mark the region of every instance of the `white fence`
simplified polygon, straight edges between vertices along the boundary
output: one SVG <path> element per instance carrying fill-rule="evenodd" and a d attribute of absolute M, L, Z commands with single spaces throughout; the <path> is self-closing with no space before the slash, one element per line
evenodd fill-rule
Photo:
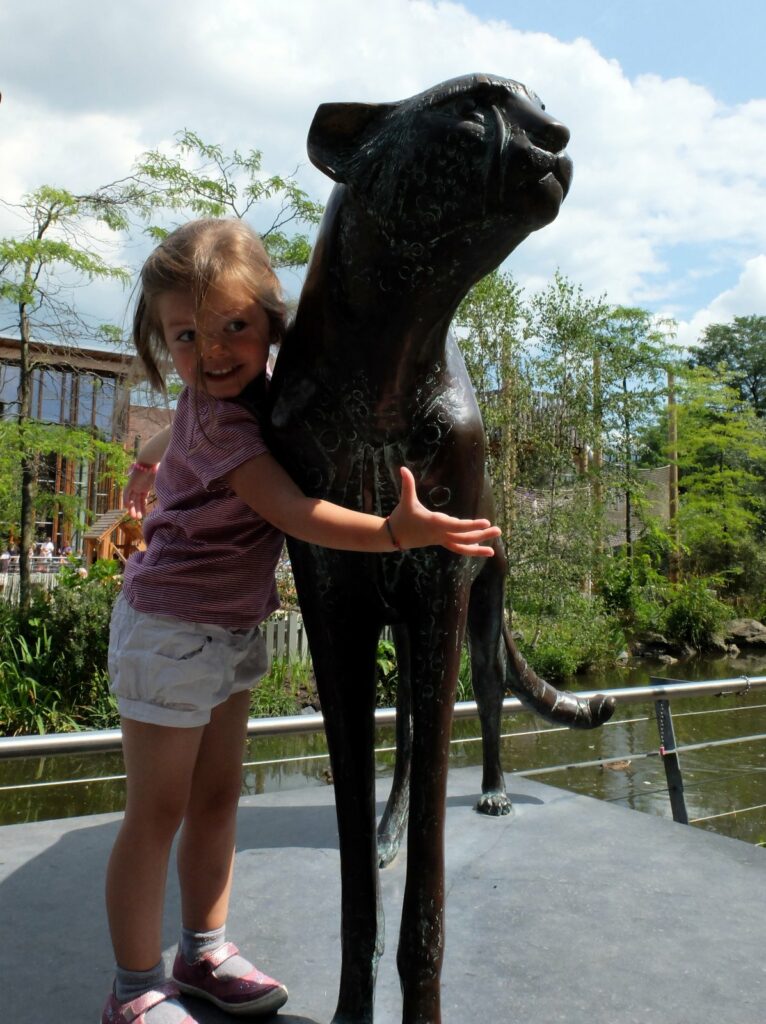
<path fill-rule="evenodd" d="M 308 643 L 301 615 L 296 611 L 284 612 L 279 611 L 263 623 L 262 629 L 264 633 L 268 658 L 270 662 L 275 658 L 310 660 Z"/>
<path fill-rule="evenodd" d="M 19 572 L 0 572 L 0 598 L 9 601 L 14 604 L 18 602 L 19 594 Z M 57 584 L 57 571 L 44 571 L 46 572 L 33 571 L 31 575 L 31 581 L 34 586 L 38 586 L 46 590 L 52 589 Z"/>

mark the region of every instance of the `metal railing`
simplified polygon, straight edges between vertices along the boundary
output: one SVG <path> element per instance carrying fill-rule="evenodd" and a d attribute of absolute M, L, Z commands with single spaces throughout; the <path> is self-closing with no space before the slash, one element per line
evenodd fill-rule
<path fill-rule="evenodd" d="M 587 699 L 600 694 L 613 698 L 617 705 L 644 704 L 661 700 L 683 699 L 745 692 L 766 687 L 766 676 L 740 676 L 721 680 L 697 681 L 692 682 L 674 679 L 652 678 L 647 686 L 602 690 L 578 691 L 577 696 Z M 0 758 L 94 751 L 118 751 L 121 747 L 122 734 L 120 729 L 38 735 L 0 737 Z M 323 715 L 319 712 L 274 718 L 251 718 L 248 723 L 248 736 L 271 736 L 287 734 L 320 732 L 324 729 Z M 478 708 L 475 701 L 455 703 L 454 718 L 459 719 L 478 717 Z M 396 708 L 384 708 L 375 710 L 375 726 L 394 725 L 396 718 Z M 504 715 L 520 713 L 527 710 L 517 698 L 505 698 L 502 709 Z M 669 746 L 664 753 L 669 754 L 673 751 Z"/>

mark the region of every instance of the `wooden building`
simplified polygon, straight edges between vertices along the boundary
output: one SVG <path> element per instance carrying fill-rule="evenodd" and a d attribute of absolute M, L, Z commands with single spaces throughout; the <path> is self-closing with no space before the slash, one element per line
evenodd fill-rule
<path fill-rule="evenodd" d="M 134 385 L 134 356 L 106 349 L 65 347 L 46 343 L 32 343 L 31 354 L 34 365 L 32 381 L 32 417 L 43 422 L 89 429 L 104 440 L 120 443 L 131 453 L 137 450 L 141 442 L 171 421 L 170 409 L 156 404 L 156 397 Z M 40 460 L 39 488 L 63 499 L 40 514 L 35 526 L 38 539 L 50 538 L 60 551 L 70 546 L 76 552 L 87 548 L 92 557 L 108 546 L 112 557 L 131 550 L 137 542 L 135 524 L 124 529 L 119 512 L 124 481 L 106 473 L 104 457 L 97 457 L 94 461 L 67 458 L 59 452 Z M 18 411 L 18 394 L 20 371 L 20 341 L 2 336 L 0 340 L 0 419 L 15 419 Z M 90 531 L 99 517 L 108 513 L 114 523 L 107 542 L 102 536 L 94 546 Z M 63 509 L 74 504 L 77 508 L 76 515 L 65 515 Z"/>

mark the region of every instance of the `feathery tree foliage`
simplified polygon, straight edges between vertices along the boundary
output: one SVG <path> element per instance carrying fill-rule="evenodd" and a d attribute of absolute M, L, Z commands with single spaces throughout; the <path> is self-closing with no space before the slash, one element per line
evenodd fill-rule
<path fill-rule="evenodd" d="M 691 353 L 690 362 L 692 366 L 703 366 L 716 371 L 721 365 L 729 372 L 731 384 L 738 390 L 742 400 L 750 403 L 759 416 L 766 414 L 766 316 L 736 316 L 731 323 L 709 325 L 703 332 L 699 346 Z"/>
<path fill-rule="evenodd" d="M 257 211 L 259 222 L 254 226 L 262 239 L 273 265 L 277 268 L 301 267 L 307 263 L 310 253 L 310 243 L 306 233 L 293 230 L 298 225 L 310 226 L 318 224 L 323 211 L 322 205 L 312 200 L 298 184 L 294 176 L 262 175 L 263 156 L 260 150 L 224 152 L 220 145 L 206 142 L 195 131 L 184 129 L 176 134 L 175 152 L 170 155 L 159 150 L 148 151 L 139 158 L 130 177 L 122 184 L 138 190 L 152 213 L 170 210 L 198 217 L 218 218 L 227 216 L 250 220 Z M 153 238 L 160 240 L 167 232 L 167 228 L 155 224 L 149 230 Z"/>
<path fill-rule="evenodd" d="M 33 543 L 39 459 L 42 455 L 61 449 L 61 432 L 43 428 L 32 419 L 32 376 L 36 365 L 31 341 L 50 339 L 63 348 L 77 348 L 82 337 L 93 337 L 94 324 L 83 317 L 72 295 L 76 286 L 102 278 L 126 284 L 130 279 L 129 272 L 103 254 L 98 232 L 121 232 L 128 228 L 129 197 L 100 191 L 83 195 L 45 185 L 33 191 L 12 207 L 21 225 L 17 235 L 0 239 L 0 299 L 9 310 L 20 341 L 20 370 L 18 400 L 14 428 L 4 424 L 2 439 L 5 459 L 18 464 L 20 492 L 19 513 L 21 550 L 20 573 L 20 597 L 22 609 L 29 608 L 30 592 L 29 551 Z M 92 457 L 96 454 L 87 447 L 97 440 L 85 431 L 70 440 Z"/>

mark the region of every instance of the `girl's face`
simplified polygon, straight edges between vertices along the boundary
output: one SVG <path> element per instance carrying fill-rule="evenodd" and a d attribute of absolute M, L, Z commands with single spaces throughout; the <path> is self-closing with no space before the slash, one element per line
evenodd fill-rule
<path fill-rule="evenodd" d="M 216 399 L 236 398 L 245 387 L 265 370 L 269 351 L 270 333 L 268 317 L 261 306 L 241 283 L 233 282 L 223 287 L 211 287 L 207 292 L 205 309 L 197 316 L 193 294 L 180 291 L 165 292 L 157 297 L 157 309 L 165 341 L 176 371 L 186 385 L 195 388 L 202 381 L 206 391 Z"/>

